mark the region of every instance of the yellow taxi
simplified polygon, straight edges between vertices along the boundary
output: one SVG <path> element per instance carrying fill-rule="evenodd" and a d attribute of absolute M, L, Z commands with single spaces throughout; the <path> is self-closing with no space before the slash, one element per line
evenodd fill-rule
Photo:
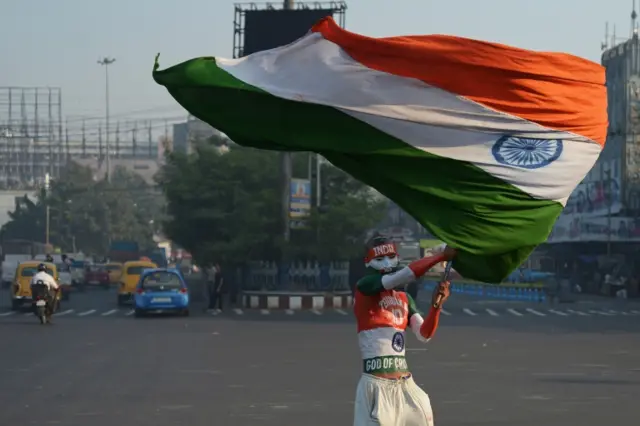
<path fill-rule="evenodd" d="M 158 268 L 156 264 L 150 261 L 137 260 L 139 261 L 129 261 L 124 263 L 122 267 L 122 272 L 119 278 L 119 283 L 117 299 L 118 305 L 124 305 L 132 302 L 133 298 L 133 294 L 143 271 L 147 269 L 153 269 Z"/>
<path fill-rule="evenodd" d="M 118 284 L 122 273 L 123 264 L 118 262 L 111 262 L 104 265 L 108 273 L 109 277 L 110 284 Z"/>
<path fill-rule="evenodd" d="M 11 287 L 11 306 L 12 310 L 17 310 L 28 305 L 30 307 L 32 302 L 31 285 L 31 279 L 37 272 L 37 267 L 42 263 L 44 264 L 49 274 L 59 283 L 59 276 L 57 268 L 55 264 L 47 262 L 35 261 L 30 261 L 20 262 L 16 269 L 14 278 Z M 58 292 L 57 294 L 59 306 L 62 293 Z"/>

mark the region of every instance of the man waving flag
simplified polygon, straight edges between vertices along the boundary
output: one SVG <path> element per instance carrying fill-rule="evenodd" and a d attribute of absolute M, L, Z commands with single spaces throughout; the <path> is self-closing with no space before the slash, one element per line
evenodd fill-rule
<path fill-rule="evenodd" d="M 498 44 L 448 36 L 414 36 L 373 39 L 345 31 L 330 18 L 323 19 L 306 36 L 289 45 L 234 60 L 207 57 L 194 59 L 161 71 L 156 63 L 153 76 L 187 111 L 225 133 L 238 144 L 271 150 L 312 151 L 389 197 L 440 239 L 457 250 L 455 269 L 465 277 L 490 282 L 500 282 L 529 255 L 536 246 L 546 240 L 569 195 L 595 163 L 605 143 L 607 124 L 605 76 L 602 66 L 568 54 L 534 52 Z"/>

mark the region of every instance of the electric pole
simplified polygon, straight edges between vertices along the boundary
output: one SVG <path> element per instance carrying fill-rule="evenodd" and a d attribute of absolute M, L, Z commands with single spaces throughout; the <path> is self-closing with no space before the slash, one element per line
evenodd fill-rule
<path fill-rule="evenodd" d="M 110 116 L 109 88 L 109 76 L 108 71 L 109 65 L 113 64 L 117 60 L 114 58 L 105 57 L 97 61 L 99 65 L 104 66 L 105 70 L 105 86 L 106 118 L 106 178 L 109 183 L 111 180 L 110 147 L 110 130 L 109 126 Z"/>

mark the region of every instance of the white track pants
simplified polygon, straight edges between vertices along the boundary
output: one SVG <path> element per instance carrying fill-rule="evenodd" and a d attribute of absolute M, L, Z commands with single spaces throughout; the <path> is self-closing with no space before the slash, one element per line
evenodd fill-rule
<path fill-rule="evenodd" d="M 434 426 L 433 415 L 429 397 L 414 381 L 412 377 L 399 380 L 390 380 L 376 377 L 371 375 L 363 374 L 357 387 L 354 417 L 354 426 Z"/>

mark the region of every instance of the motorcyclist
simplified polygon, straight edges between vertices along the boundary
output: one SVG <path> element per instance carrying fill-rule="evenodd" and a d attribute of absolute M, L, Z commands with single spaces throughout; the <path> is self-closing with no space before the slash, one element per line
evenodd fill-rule
<path fill-rule="evenodd" d="M 40 263 L 37 267 L 37 273 L 33 275 L 30 284 L 31 288 L 36 285 L 46 285 L 48 293 L 47 296 L 47 301 L 53 309 L 51 311 L 55 311 L 54 301 L 56 300 L 56 294 L 60 288 L 59 284 L 55 281 L 54 277 L 47 272 L 46 264 Z"/>

